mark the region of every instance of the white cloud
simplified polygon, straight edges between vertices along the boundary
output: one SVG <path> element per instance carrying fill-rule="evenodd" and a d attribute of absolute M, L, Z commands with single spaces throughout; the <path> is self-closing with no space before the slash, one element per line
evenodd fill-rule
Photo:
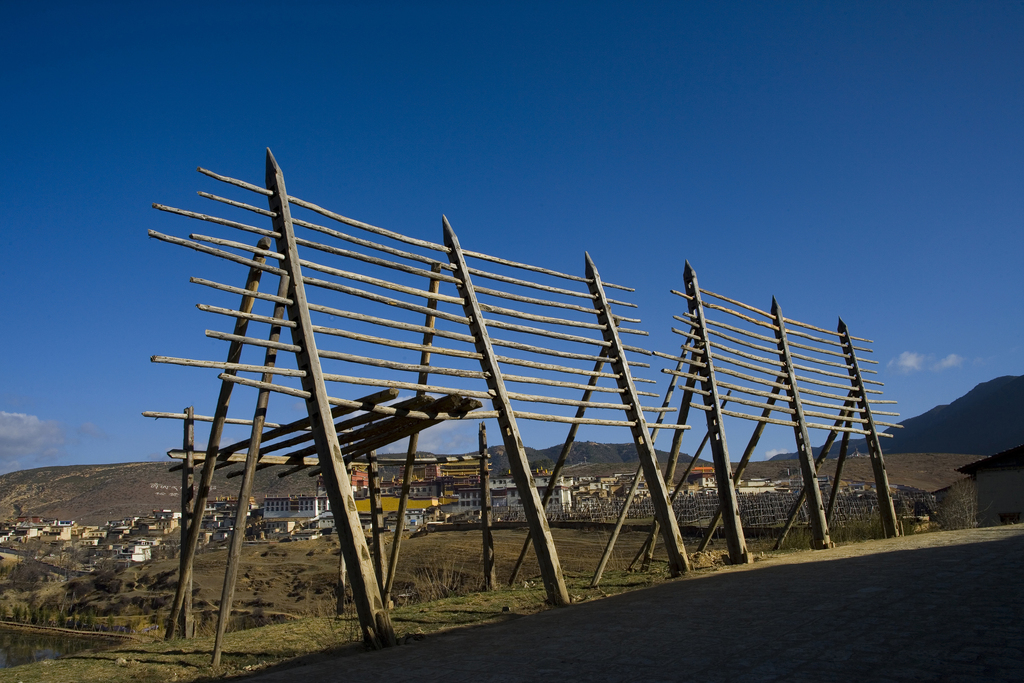
<path fill-rule="evenodd" d="M 961 367 L 964 361 L 964 358 L 956 354 L 949 354 L 931 367 L 932 371 L 940 371 L 951 368 L 957 367 Z"/>
<path fill-rule="evenodd" d="M 22 468 L 27 463 L 53 457 L 60 453 L 66 441 L 63 427 L 57 421 L 44 421 L 35 416 L 21 413 L 9 413 L 0 411 L 0 471 L 7 472 Z"/>
<path fill-rule="evenodd" d="M 775 456 L 778 455 L 790 452 L 792 452 L 786 449 L 770 449 L 765 452 L 765 458 L 766 460 L 770 459 Z"/>
<path fill-rule="evenodd" d="M 894 368 L 899 372 L 905 374 L 922 370 L 927 362 L 927 358 L 923 355 L 915 352 L 905 351 L 888 363 L 887 367 Z"/>
<path fill-rule="evenodd" d="M 472 421 L 448 420 L 420 432 L 417 450 L 423 452 L 429 452 L 437 454 L 462 454 L 476 451 L 478 444 L 478 422 Z M 408 439 L 402 439 L 381 449 L 381 453 L 406 453 L 408 446 Z"/>

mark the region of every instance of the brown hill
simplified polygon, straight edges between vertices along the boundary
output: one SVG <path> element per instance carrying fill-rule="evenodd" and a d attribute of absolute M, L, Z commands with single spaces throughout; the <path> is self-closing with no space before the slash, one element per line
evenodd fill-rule
<path fill-rule="evenodd" d="M 23 514 L 70 519 L 86 524 L 95 524 L 132 515 L 144 515 L 155 509 L 179 509 L 180 472 L 168 472 L 169 463 L 147 462 L 100 465 L 86 465 L 39 468 L 0 475 L 0 519 L 8 519 Z M 955 469 L 978 458 L 969 455 L 908 453 L 885 455 L 891 484 L 901 484 L 931 491 L 947 486 L 962 477 Z M 253 491 L 259 501 L 263 496 L 315 492 L 315 480 L 299 474 L 281 479 L 274 468 L 257 472 Z M 754 462 L 749 465 L 745 476 L 774 478 L 798 472 L 796 460 Z M 636 462 L 578 463 L 565 471 L 566 475 L 607 474 L 635 471 Z M 866 456 L 847 459 L 843 479 L 873 481 L 870 462 Z M 211 497 L 237 495 L 240 479 L 225 479 L 225 469 L 215 475 Z M 835 460 L 828 460 L 821 470 L 822 474 L 834 474 Z"/>
<path fill-rule="evenodd" d="M 147 514 L 154 509 L 180 509 L 179 491 L 181 482 L 181 472 L 168 472 L 171 462 L 141 462 L 99 465 L 58 466 L 18 471 L 0 475 L 0 520 L 27 514 L 75 520 L 80 523 L 95 524 L 128 516 Z M 315 480 L 301 474 L 281 479 L 273 468 L 257 472 L 254 490 L 258 499 L 268 494 L 308 493 L 315 492 Z M 226 469 L 216 472 L 210 497 L 237 495 L 241 479 L 226 479 Z"/>

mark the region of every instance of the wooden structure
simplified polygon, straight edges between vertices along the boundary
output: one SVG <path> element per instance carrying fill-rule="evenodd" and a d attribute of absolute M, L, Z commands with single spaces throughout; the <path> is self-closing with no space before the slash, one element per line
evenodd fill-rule
<path fill-rule="evenodd" d="M 708 434 L 693 456 L 672 496 L 674 500 L 706 444 L 710 442 L 720 505 L 697 549 L 703 552 L 719 525 L 723 525 L 731 563 L 749 563 L 735 489 L 768 423 L 793 428 L 804 487 L 780 533 L 776 548 L 780 546 L 806 501 L 814 549 L 833 547 L 827 527 L 833 512 L 850 434 L 866 436 L 874 471 L 881 520 L 886 538 L 900 534 L 879 439 L 891 435 L 879 432 L 877 426 L 901 426 L 876 420 L 875 415 L 896 416 L 873 406 L 896 403 L 878 398 L 881 382 L 864 377 L 877 372 L 861 365 L 878 363 L 857 354 L 871 352 L 869 339 L 852 336 L 841 318 L 836 332 L 788 318 L 774 298 L 769 312 L 700 287 L 695 270 L 687 261 L 684 268 L 685 291 L 670 290 L 685 300 L 687 311 L 673 317 L 688 328 L 671 330 L 685 339 L 680 355 L 655 354 L 677 363 L 675 370 L 662 369 L 673 378 L 665 397 L 668 404 L 678 379 L 685 379 L 678 418 L 685 422 L 690 407 L 704 413 Z M 724 422 L 726 416 L 755 422 L 754 430 L 733 472 Z M 829 502 L 823 502 L 817 471 L 841 433 L 842 443 Z M 682 433 L 677 432 L 671 449 L 666 480 L 673 481 Z M 656 541 L 658 521 L 633 564 L 645 556 L 645 565 L 650 561 Z M 811 429 L 829 432 L 818 457 L 813 455 L 809 434 Z M 592 583 L 596 585 L 616 539 L 614 532 Z M 707 317 L 707 312 L 727 314 L 729 323 Z M 620 527 L 626 516 L 630 494 L 616 525 Z M 638 470 L 630 495 L 635 490 L 641 474 Z"/>
<path fill-rule="evenodd" d="M 631 368 L 650 365 L 627 358 L 627 352 L 650 355 L 650 351 L 623 343 L 623 335 L 647 334 L 623 324 L 640 322 L 612 311 L 636 305 L 609 297 L 607 290 L 633 291 L 603 281 L 588 255 L 584 275 L 573 275 L 464 249 L 447 219 L 442 218 L 443 244 L 419 239 L 352 219 L 287 193 L 282 171 L 268 149 L 264 186 L 198 169 L 202 174 L 267 201 L 267 208 L 205 192 L 198 194 L 244 216 L 255 216 L 267 226 L 154 204 L 158 210 L 261 237 L 256 246 L 223 237 L 192 234 L 186 239 L 150 230 L 149 236 L 245 267 L 244 287 L 193 276 L 192 282 L 242 299 L 236 307 L 201 304 L 198 309 L 233 320 L 232 332 L 208 330 L 206 336 L 228 343 L 226 361 L 154 356 L 152 361 L 219 370 L 220 387 L 205 453 L 188 447 L 170 454 L 182 460 L 185 478 L 199 462 L 203 464 L 183 541 L 180 577 L 167 636 L 181 632 L 201 520 L 215 469 L 243 463 L 240 500 L 248 500 L 255 470 L 282 465 L 281 477 L 304 470 L 324 478 L 364 638 L 372 648 L 395 643 L 387 608 L 401 537 L 398 529 L 386 567 L 379 542 L 371 555 L 358 516 L 346 465 L 408 437 L 401 505 L 404 511 L 420 431 L 448 420 L 495 418 L 521 498 L 549 601 L 557 606 L 570 602 L 556 551 L 519 434 L 520 419 L 570 424 L 570 443 L 579 424 L 627 427 L 632 433 L 675 574 L 686 569 L 686 557 L 644 413 L 665 414 L 674 408 L 643 406 L 639 397 L 658 395 L 639 390 Z M 246 512 L 241 504 L 230 546 L 213 662 L 218 661 L 231 603 Z M 267 422 L 271 394 L 304 402 L 305 417 L 286 423 Z M 233 391 L 255 393 L 253 418 L 228 418 Z M 222 446 L 225 425 L 249 425 L 248 437 Z M 327 388 L 340 384 L 358 388 L 361 398 L 341 398 Z M 261 279 L 277 277 L 276 294 L 260 291 Z M 191 414 L 146 412 L 148 416 L 201 420 Z M 264 336 L 248 332 L 255 324 L 268 326 Z M 531 385 L 533 394 L 515 390 L 508 385 Z M 289 328 L 290 341 L 281 340 L 281 328 Z M 408 352 L 419 353 L 419 362 L 408 362 Z M 592 400 L 595 393 L 609 395 L 608 400 Z M 681 422 L 661 428 L 687 429 Z M 256 313 L 256 305 L 273 310 Z"/>

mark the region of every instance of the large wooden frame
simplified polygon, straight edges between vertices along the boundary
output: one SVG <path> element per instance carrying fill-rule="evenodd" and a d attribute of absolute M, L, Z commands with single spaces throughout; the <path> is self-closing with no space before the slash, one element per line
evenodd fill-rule
<path fill-rule="evenodd" d="M 409 436 L 402 504 L 406 502 L 419 431 L 447 420 L 495 418 L 518 485 L 550 602 L 557 605 L 569 602 L 557 554 L 523 448 L 517 421 L 537 420 L 570 424 L 565 455 L 580 424 L 629 427 L 642 464 L 656 494 L 656 515 L 669 549 L 673 574 L 686 569 L 686 557 L 665 486 L 659 475 L 644 411 L 663 416 L 674 408 L 641 406 L 639 396 L 658 396 L 638 389 L 630 368 L 649 364 L 627 359 L 627 353 L 652 354 L 622 342 L 621 334 L 647 334 L 621 324 L 638 320 L 614 314 L 611 306 L 636 307 L 608 296 L 605 289 L 633 290 L 602 281 L 588 255 L 585 276 L 576 276 L 463 249 L 448 220 L 442 219 L 443 244 L 415 238 L 346 217 L 289 194 L 280 168 L 268 149 L 264 187 L 200 169 L 207 177 L 267 198 L 268 209 L 201 191 L 202 197 L 269 220 L 269 228 L 154 203 L 158 210 L 261 236 L 256 247 L 221 237 L 191 234 L 187 240 L 150 230 L 151 237 L 247 267 L 249 274 L 244 288 L 196 277 L 191 282 L 243 297 L 237 309 L 201 304 L 200 310 L 235 319 L 233 332 L 207 331 L 207 336 L 230 343 L 226 362 L 155 356 L 152 361 L 220 370 L 221 385 L 206 452 L 172 451 L 189 475 L 196 462 L 203 466 L 183 541 L 181 571 L 167 636 L 178 634 L 209 487 L 216 469 L 244 462 L 240 500 L 247 500 L 255 470 L 287 465 L 281 477 L 301 471 L 323 475 L 335 520 L 365 642 L 375 648 L 395 643 L 387 608 L 401 536 L 398 529 L 386 571 L 382 557 L 374 563 L 359 522 L 346 464 Z M 240 503 L 229 554 L 213 661 L 218 659 L 231 604 L 246 511 Z M 289 423 L 267 422 L 269 398 L 273 393 L 304 400 L 307 416 Z M 227 417 L 233 388 L 256 389 L 256 407 L 252 420 Z M 328 383 L 343 383 L 376 391 L 358 400 L 331 396 Z M 548 392 L 583 391 L 582 400 L 544 393 L 510 391 L 509 382 L 549 388 Z M 223 447 L 222 434 L 226 424 L 249 424 L 249 437 Z M 419 335 L 412 342 L 355 331 L 361 325 Z M 420 352 L 418 365 L 384 356 L 396 350 Z M 292 215 L 296 209 L 341 225 L 342 230 Z M 625 411 L 625 418 L 583 417 L 587 410 Z M 264 352 L 263 364 L 242 362 L 245 347 Z M 260 279 L 277 276 L 277 294 L 259 292 Z M 262 338 L 247 334 L 250 323 L 270 325 L 270 334 Z M 325 362 L 365 369 L 353 374 L 332 373 Z M 334 349 L 339 344 L 372 346 L 370 354 Z M 620 394 L 619 403 L 592 400 L 595 392 Z M 274 305 L 272 316 L 253 312 L 257 301 Z M 597 346 L 598 354 L 567 348 L 579 344 Z M 392 378 L 395 373 L 414 373 L 416 382 Z M 344 232 L 349 227 L 371 234 L 369 239 Z M 575 407 L 575 415 L 558 414 L 557 406 Z M 147 412 L 148 416 L 184 418 L 182 414 Z M 559 359 L 555 363 L 526 358 L 522 354 Z M 480 279 L 497 282 L 502 289 L 476 284 Z M 431 363 L 435 356 L 448 359 L 451 367 Z M 280 340 L 281 329 L 290 329 L 291 343 Z M 532 341 L 537 335 L 553 342 L 541 347 Z M 493 337 L 493 329 L 512 334 L 512 339 Z M 423 316 L 424 323 L 398 319 L 410 315 Z M 660 428 L 682 430 L 688 426 L 677 422 Z M 443 378 L 444 383 L 427 384 L 430 375 Z M 440 309 L 439 304 L 457 306 L 458 312 Z M 456 347 L 437 345 L 438 339 L 456 343 Z M 571 364 L 595 362 L 593 370 Z M 546 406 L 526 411 L 521 403 Z M 508 308 L 508 300 L 531 310 Z M 519 355 L 499 355 L 499 346 Z M 539 372 L 525 376 L 519 367 Z M 540 276 L 560 284 L 542 284 Z M 399 391 L 413 392 L 401 401 Z M 414 284 L 425 277 L 427 288 Z"/>

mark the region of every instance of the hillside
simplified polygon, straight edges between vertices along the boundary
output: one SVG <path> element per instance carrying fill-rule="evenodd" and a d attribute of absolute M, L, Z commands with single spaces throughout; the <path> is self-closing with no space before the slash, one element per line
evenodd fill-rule
<path fill-rule="evenodd" d="M 882 439 L 882 450 L 887 453 L 956 453 L 980 456 L 990 455 L 1024 443 L 1024 376 L 1003 376 L 977 385 L 968 393 L 947 405 L 939 405 L 921 415 L 902 421 L 903 429 L 886 429 L 895 437 Z M 864 438 L 850 441 L 850 452 L 867 453 L 868 449 Z M 774 460 L 796 459 L 796 452 L 777 455 Z M 830 453 L 830 457 L 838 457 L 837 445 Z M 821 450 L 815 447 L 815 456 Z"/>
<path fill-rule="evenodd" d="M 179 491 L 181 482 L 181 472 L 168 472 L 170 461 L 93 465 L 59 466 L 24 470 L 0 475 L 0 520 L 27 514 L 75 520 L 80 523 L 95 524 L 132 515 L 146 514 L 155 509 L 180 509 Z M 254 490 L 259 499 L 268 494 L 307 493 L 315 491 L 315 480 L 299 475 L 279 479 L 274 468 L 257 472 Z M 216 473 L 211 489 L 211 497 L 237 495 L 241 479 L 226 479 L 225 470 Z"/>

